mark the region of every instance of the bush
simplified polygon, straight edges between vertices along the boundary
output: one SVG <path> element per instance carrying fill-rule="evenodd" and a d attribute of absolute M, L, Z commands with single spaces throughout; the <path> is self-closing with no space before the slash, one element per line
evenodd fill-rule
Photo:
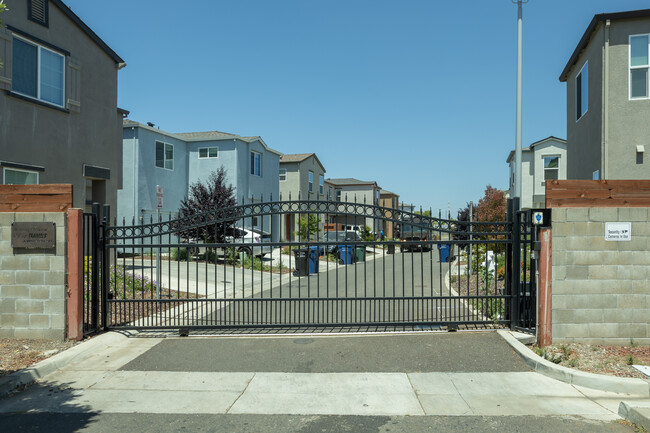
<path fill-rule="evenodd" d="M 170 252 L 170 256 L 171 260 L 178 261 L 189 261 L 191 258 L 188 252 L 188 248 L 173 248 Z"/>

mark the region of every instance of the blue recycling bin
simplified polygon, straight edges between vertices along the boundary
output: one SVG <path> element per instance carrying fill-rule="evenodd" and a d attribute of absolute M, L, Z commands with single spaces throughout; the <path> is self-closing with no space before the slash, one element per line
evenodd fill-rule
<path fill-rule="evenodd" d="M 448 244 L 438 244 L 437 246 L 439 250 L 440 263 L 441 262 L 448 262 L 449 260 L 449 255 L 450 245 Z"/>
<path fill-rule="evenodd" d="M 309 257 L 309 273 L 311 274 L 318 273 L 319 269 L 319 254 L 320 256 L 319 247 L 317 246 L 310 246 L 309 248 L 310 252 Z"/>
<path fill-rule="evenodd" d="M 354 263 L 354 250 L 355 250 L 353 245 L 341 245 L 337 248 L 339 249 L 339 254 L 341 263 L 345 265 Z"/>

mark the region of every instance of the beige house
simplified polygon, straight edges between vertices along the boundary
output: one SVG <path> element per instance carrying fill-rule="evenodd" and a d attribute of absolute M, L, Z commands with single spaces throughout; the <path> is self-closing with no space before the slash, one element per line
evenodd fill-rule
<path fill-rule="evenodd" d="M 561 74 L 560 81 L 567 83 L 567 179 L 650 179 L 650 167 L 647 154 L 650 149 L 650 35 L 650 9 L 642 10 L 599 14 L 594 16 Z"/>
<path fill-rule="evenodd" d="M 279 167 L 279 191 L 281 200 L 326 200 L 328 196 L 328 189 L 325 184 L 324 176 L 326 171 L 322 164 L 315 153 L 307 153 L 303 154 L 295 154 L 281 155 Z M 298 229 L 298 222 L 300 215 L 292 214 L 286 214 L 281 217 L 281 239 L 289 241 L 293 240 Z M 321 232 L 323 222 L 321 220 Z"/>
<path fill-rule="evenodd" d="M 381 189 L 380 192 L 380 206 L 384 208 L 393 209 L 396 211 L 399 209 L 399 195 L 392 192 Z M 387 220 L 383 220 L 381 223 L 380 230 L 383 230 L 385 238 L 393 239 L 395 234 L 395 222 Z M 391 218 L 398 218 L 398 212 L 393 213 L 387 210 L 386 217 Z"/>
<path fill-rule="evenodd" d="M 73 185 L 74 207 L 89 209 L 91 202 L 111 204 L 114 216 L 117 199 L 117 191 L 122 185 L 122 119 L 126 112 L 117 108 L 117 85 L 118 71 L 125 66 L 124 61 L 73 12 L 60 0 L 7 1 L 9 9 L 1 15 L 5 26 L 0 28 L 0 58 L 5 65 L 0 70 L 0 132 L 0 181 L 4 184 L 33 184 L 64 183 Z"/>

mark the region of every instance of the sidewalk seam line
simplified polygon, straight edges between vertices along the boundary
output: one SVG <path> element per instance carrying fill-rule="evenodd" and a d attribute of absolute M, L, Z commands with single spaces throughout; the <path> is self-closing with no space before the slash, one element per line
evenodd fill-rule
<path fill-rule="evenodd" d="M 409 373 L 405 373 L 414 394 L 415 395 L 422 412 L 422 416 L 427 416 L 427 412 L 426 411 L 422 405 L 422 403 L 420 400 L 419 395 L 412 383 Z"/>
<path fill-rule="evenodd" d="M 250 385 L 250 384 L 255 377 L 256 377 L 257 374 L 256 371 L 247 383 L 244 389 L 231 405 L 229 406 L 228 407 L 224 413 L 228 414 L 232 408 L 241 398 L 247 390 Z"/>

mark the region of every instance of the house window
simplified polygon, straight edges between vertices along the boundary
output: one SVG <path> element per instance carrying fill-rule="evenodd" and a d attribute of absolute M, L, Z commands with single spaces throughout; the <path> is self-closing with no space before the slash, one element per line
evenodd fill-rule
<path fill-rule="evenodd" d="M 257 152 L 251 151 L 250 157 L 251 167 L 251 175 L 257 176 L 261 176 L 261 159 L 262 155 L 261 154 Z"/>
<path fill-rule="evenodd" d="M 168 169 L 173 171 L 174 165 L 174 156 L 173 145 L 171 144 L 156 141 L 156 159 L 155 163 L 156 167 Z"/>
<path fill-rule="evenodd" d="M 649 94 L 648 90 L 649 88 L 648 81 L 650 60 L 649 59 L 649 39 L 650 35 L 636 35 L 630 37 L 630 79 L 629 83 L 630 91 L 630 98 L 648 98 Z"/>
<path fill-rule="evenodd" d="M 309 171 L 308 176 L 308 190 L 310 193 L 313 192 L 313 172 Z"/>
<path fill-rule="evenodd" d="M 199 157 L 200 159 L 211 158 L 217 158 L 218 156 L 218 148 L 216 147 L 210 147 L 208 148 L 199 148 Z"/>
<path fill-rule="evenodd" d="M 4 168 L 3 183 L 9 185 L 18 185 L 39 184 L 39 173 L 34 171 Z"/>
<path fill-rule="evenodd" d="M 544 166 L 544 180 L 557 180 L 559 173 L 559 156 L 543 156 Z"/>
<path fill-rule="evenodd" d="M 64 56 L 47 48 L 14 36 L 12 48 L 12 90 L 16 93 L 36 99 L 62 107 L 64 103 Z"/>
<path fill-rule="evenodd" d="M 286 169 L 280 169 L 279 172 L 279 180 L 282 181 L 286 181 L 286 177 L 287 171 Z"/>
<path fill-rule="evenodd" d="M 336 193 L 336 201 L 339 202 L 341 201 L 341 190 L 337 190 Z"/>
<path fill-rule="evenodd" d="M 588 108 L 588 62 L 586 62 L 582 69 L 578 74 L 576 78 L 576 120 L 578 120 L 587 112 Z"/>
<path fill-rule="evenodd" d="M 324 193 L 324 177 L 323 175 L 319 175 L 319 194 L 323 195 Z"/>

